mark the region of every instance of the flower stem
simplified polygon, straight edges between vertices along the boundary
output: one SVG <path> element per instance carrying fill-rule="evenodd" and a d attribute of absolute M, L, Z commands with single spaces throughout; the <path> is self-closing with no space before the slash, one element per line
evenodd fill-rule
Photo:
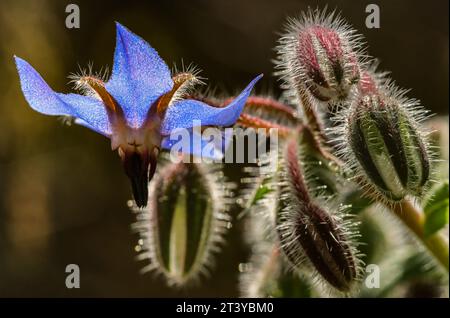
<path fill-rule="evenodd" d="M 319 139 L 322 144 L 326 141 L 326 137 L 321 123 L 317 113 L 315 111 L 312 104 L 308 97 L 306 92 L 302 91 L 299 94 L 300 99 L 303 110 L 309 127 L 315 132 Z"/>
<path fill-rule="evenodd" d="M 448 241 L 442 234 L 438 232 L 430 236 L 426 237 L 423 230 L 425 218 L 423 212 L 419 210 L 408 200 L 404 200 L 399 204 L 392 206 L 392 210 L 397 217 L 410 229 L 431 253 L 441 265 L 445 268 L 448 273 L 449 270 L 449 248 Z"/>
<path fill-rule="evenodd" d="M 288 136 L 292 134 L 293 133 L 293 129 L 289 127 L 273 123 L 255 116 L 250 115 L 242 112 L 238 120 L 238 124 L 244 127 L 249 128 L 249 127 L 257 129 L 258 128 L 262 128 L 267 130 L 268 132 L 271 128 L 275 128 L 278 129 L 279 136 L 283 138 Z"/>

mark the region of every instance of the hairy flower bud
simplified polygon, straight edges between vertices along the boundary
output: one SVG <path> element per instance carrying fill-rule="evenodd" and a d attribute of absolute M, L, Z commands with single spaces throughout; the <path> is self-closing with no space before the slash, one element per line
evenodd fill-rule
<path fill-rule="evenodd" d="M 418 105 L 416 101 L 407 100 L 403 96 L 403 92 L 391 87 L 385 87 L 379 88 L 374 85 L 366 85 L 360 88 L 360 93 L 344 116 L 344 127 L 342 144 L 343 148 L 341 152 L 347 160 L 359 173 L 358 177 L 362 179 L 369 191 L 374 190 L 389 200 L 398 201 L 409 195 L 420 196 L 430 177 L 430 156 L 426 140 L 419 126 L 419 122 L 425 113 Z"/>
<path fill-rule="evenodd" d="M 134 225 L 134 229 L 140 233 L 141 238 L 137 247 L 140 252 L 139 259 L 148 259 L 151 263 L 143 269 L 144 272 L 152 270 L 163 275 L 170 285 L 182 285 L 196 278 L 211 265 L 211 253 L 217 251 L 218 245 L 222 240 L 222 235 L 226 230 L 230 220 L 226 212 L 229 205 L 230 184 L 226 183 L 219 172 L 210 171 L 205 165 L 181 163 L 167 163 L 150 183 L 149 188 L 149 200 L 147 208 L 143 210 L 136 210 L 139 219 Z"/>
<path fill-rule="evenodd" d="M 305 182 L 299 159 L 299 148 L 296 140 L 290 140 L 287 145 L 284 153 L 285 169 L 282 177 L 282 193 L 279 210 L 277 217 L 277 230 L 282 249 L 287 258 L 295 268 L 300 268 L 302 263 L 305 262 L 330 285 L 342 292 L 350 292 L 359 274 L 359 262 L 356 247 L 351 240 L 355 235 L 352 224 L 337 207 L 337 213 L 330 213 L 331 209 L 328 204 L 312 197 Z"/>
<path fill-rule="evenodd" d="M 251 251 L 248 262 L 239 264 L 239 281 L 241 296 L 253 298 L 258 297 L 309 297 L 313 294 L 312 281 L 298 272 L 290 272 L 290 264 L 280 255 L 281 251 L 276 233 L 275 222 L 277 203 L 279 196 L 279 188 L 273 174 L 265 170 L 266 166 L 262 166 L 258 169 L 245 169 L 254 176 L 241 181 L 245 184 L 250 184 L 254 187 L 246 189 L 240 201 L 246 201 L 247 212 L 245 218 L 244 238 Z"/>
<path fill-rule="evenodd" d="M 358 82 L 360 75 L 360 67 L 362 60 L 360 36 L 337 15 L 333 12 L 327 15 L 325 11 L 310 10 L 299 19 L 291 19 L 286 28 L 286 34 L 281 38 L 278 48 L 279 58 L 278 62 L 279 74 L 285 81 L 288 88 L 295 91 L 303 99 L 302 95 L 308 92 L 318 101 L 327 102 L 334 102 L 346 99 L 354 85 Z"/>

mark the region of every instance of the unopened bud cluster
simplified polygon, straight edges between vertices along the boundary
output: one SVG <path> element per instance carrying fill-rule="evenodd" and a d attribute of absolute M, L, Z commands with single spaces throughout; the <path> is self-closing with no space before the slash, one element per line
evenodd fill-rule
<path fill-rule="evenodd" d="M 308 124 L 319 134 L 321 130 L 328 129 L 331 144 L 340 150 L 340 154 L 352 174 L 371 193 L 371 197 L 381 196 L 390 201 L 401 201 L 406 195 L 421 196 L 429 181 L 431 172 L 430 153 L 426 136 L 421 130 L 420 123 L 426 114 L 415 100 L 407 100 L 403 91 L 395 87 L 390 80 L 386 79 L 386 73 L 376 72 L 376 62 L 368 63 L 360 36 L 338 16 L 334 12 L 327 15 L 325 11 L 310 10 L 299 19 L 290 21 L 278 47 L 279 56 L 278 63 L 279 74 L 294 97 L 294 103 L 298 104 L 305 112 Z M 314 106 L 324 104 L 330 106 L 339 105 L 336 113 L 330 115 L 329 111 L 333 107 L 317 107 L 313 110 L 307 110 Z M 334 118 L 335 125 L 330 125 L 330 116 Z M 310 111 L 320 112 L 313 116 Z"/>
<path fill-rule="evenodd" d="M 377 61 L 369 62 L 360 36 L 335 13 L 328 14 L 324 11 L 311 10 L 296 20 L 290 20 L 287 29 L 278 46 L 277 73 L 284 82 L 286 93 L 283 99 L 296 108 L 297 125 L 286 125 L 289 132 L 281 138 L 279 163 L 275 174 L 265 174 L 261 168 L 260 185 L 253 190 L 249 202 L 254 205 L 252 223 L 258 218 L 258 239 L 253 242 L 252 268 L 241 279 L 245 295 L 289 295 L 288 288 L 282 287 L 286 272 L 280 269 L 289 267 L 294 275 L 291 281 L 307 277 L 309 283 L 319 281 L 346 295 L 353 293 L 362 274 L 360 253 L 357 248 L 360 236 L 355 218 L 347 213 L 345 195 L 346 191 L 355 191 L 360 196 L 372 199 L 377 197 L 387 202 L 397 202 L 408 196 L 421 197 L 430 180 L 432 161 L 426 135 L 419 126 L 426 113 L 416 101 L 407 99 L 404 92 L 394 86 L 384 73 L 377 71 Z M 284 117 L 265 116 L 259 123 L 270 121 L 281 124 Z M 264 114 L 258 106 L 256 111 L 247 106 L 257 118 Z M 352 181 L 361 184 L 358 189 Z"/>

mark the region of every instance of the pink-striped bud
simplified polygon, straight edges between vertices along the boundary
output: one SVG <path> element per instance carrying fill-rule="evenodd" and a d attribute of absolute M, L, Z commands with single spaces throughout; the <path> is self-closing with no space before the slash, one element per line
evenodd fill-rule
<path fill-rule="evenodd" d="M 289 88 L 301 94 L 307 91 L 316 99 L 323 102 L 334 102 L 346 99 L 352 89 L 359 80 L 360 76 L 360 36 L 356 35 L 354 30 L 344 23 L 341 18 L 333 13 L 325 16 L 325 12 L 310 11 L 297 20 L 289 20 L 286 35 L 281 38 L 278 50 L 280 56 L 278 68 L 280 69 L 279 75 L 285 80 Z"/>

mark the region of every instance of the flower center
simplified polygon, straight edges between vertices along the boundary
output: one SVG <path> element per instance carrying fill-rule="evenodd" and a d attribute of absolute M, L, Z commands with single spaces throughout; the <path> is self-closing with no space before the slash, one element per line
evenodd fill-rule
<path fill-rule="evenodd" d="M 134 198 L 139 208 L 147 205 L 148 197 L 148 183 L 152 178 L 155 172 L 162 139 L 160 131 L 161 122 L 165 115 L 166 110 L 170 105 L 184 96 L 192 86 L 201 81 L 192 73 L 185 72 L 177 74 L 173 78 L 174 84 L 172 90 L 160 97 L 154 105 L 150 105 L 148 113 L 143 125 L 138 128 L 131 128 L 127 123 L 123 109 L 109 92 L 106 90 L 104 81 L 98 78 L 91 76 L 82 76 L 77 83 L 102 101 L 106 109 L 111 127 L 112 133 L 110 137 L 112 150 L 117 150 L 123 164 L 125 171 L 131 182 Z"/>

